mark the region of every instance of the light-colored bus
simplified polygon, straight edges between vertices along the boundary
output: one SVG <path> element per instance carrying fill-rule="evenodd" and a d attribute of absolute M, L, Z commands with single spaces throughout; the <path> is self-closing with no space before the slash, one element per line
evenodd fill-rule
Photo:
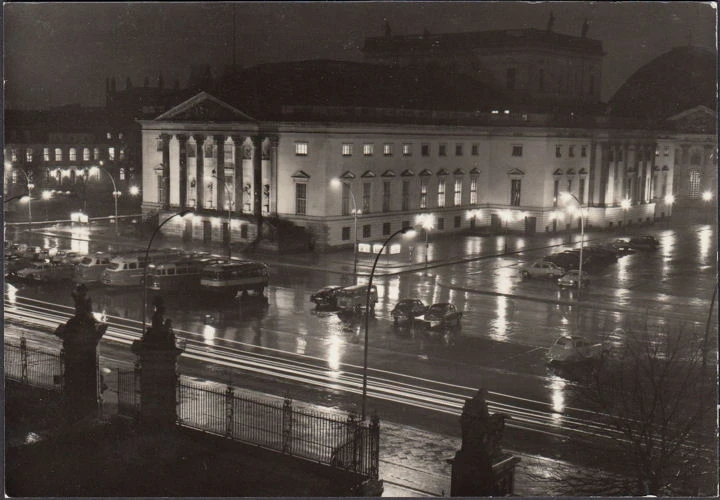
<path fill-rule="evenodd" d="M 148 288 L 155 291 L 162 291 L 169 292 L 187 290 L 198 290 L 200 287 L 200 280 L 203 269 L 210 265 L 221 264 L 228 261 L 225 259 L 214 257 L 208 254 L 193 254 L 172 262 L 153 264 L 148 265 Z"/>
<path fill-rule="evenodd" d="M 110 266 L 111 262 L 111 255 L 103 252 L 97 252 L 94 254 L 85 256 L 76 266 L 73 278 L 75 283 L 84 284 L 99 282 L 101 281 L 104 270 Z"/>
<path fill-rule="evenodd" d="M 201 290 L 213 293 L 235 296 L 240 292 L 254 291 L 261 295 L 268 283 L 268 268 L 264 263 L 251 261 L 240 261 L 207 266 L 203 269 L 200 282 Z"/>
<path fill-rule="evenodd" d="M 102 276 L 102 283 L 106 285 L 123 287 L 132 286 L 140 286 L 144 277 L 145 271 L 145 252 L 140 251 L 128 254 L 120 255 L 113 257 L 108 268 L 103 271 Z M 151 251 L 148 255 L 148 264 L 154 264 L 167 263 L 183 257 L 186 253 L 177 249 L 159 249 Z"/>

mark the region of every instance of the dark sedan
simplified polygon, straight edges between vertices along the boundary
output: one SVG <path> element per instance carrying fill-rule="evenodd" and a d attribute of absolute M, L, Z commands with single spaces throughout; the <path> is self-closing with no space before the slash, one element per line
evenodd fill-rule
<path fill-rule="evenodd" d="M 660 246 L 660 242 L 652 236 L 647 235 L 643 236 L 632 238 L 629 243 L 632 249 L 641 250 L 656 250 Z"/>
<path fill-rule="evenodd" d="M 311 302 L 315 303 L 318 308 L 324 307 L 333 308 L 337 307 L 337 294 L 344 288 L 341 286 L 330 285 L 322 288 L 311 295 L 310 300 Z"/>
<path fill-rule="evenodd" d="M 423 315 L 427 309 L 424 303 L 418 299 L 401 299 L 395 306 L 391 312 L 395 325 L 398 325 L 400 321 L 407 322 L 413 321 L 417 317 Z"/>
<path fill-rule="evenodd" d="M 460 327 L 461 318 L 463 313 L 457 309 L 455 305 L 450 303 L 437 303 L 427 308 L 425 314 L 417 318 L 417 321 L 423 324 L 427 329 L 446 329 L 454 327 L 456 328 Z"/>

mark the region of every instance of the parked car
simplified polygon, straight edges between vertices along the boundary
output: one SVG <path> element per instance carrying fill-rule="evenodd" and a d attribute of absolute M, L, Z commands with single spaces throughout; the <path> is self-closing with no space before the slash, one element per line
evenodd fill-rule
<path fill-rule="evenodd" d="M 6 255 L 4 261 L 4 275 L 12 275 L 21 269 L 28 267 L 32 261 L 30 259 L 16 254 Z"/>
<path fill-rule="evenodd" d="M 453 327 L 460 327 L 462 315 L 462 311 L 458 311 L 455 305 L 450 303 L 436 303 L 427 308 L 424 314 L 418 317 L 416 321 L 424 325 L 428 329 L 445 329 Z"/>
<path fill-rule="evenodd" d="M 524 278 L 534 278 L 545 277 L 549 278 L 562 276 L 565 272 L 565 270 L 554 263 L 546 260 L 542 260 L 533 263 L 525 267 L 521 271 L 521 276 Z"/>
<path fill-rule="evenodd" d="M 63 262 L 67 263 L 76 264 L 82 261 L 85 256 L 77 252 L 72 251 L 58 250 L 51 258 L 51 262 Z"/>
<path fill-rule="evenodd" d="M 631 239 L 629 243 L 631 248 L 639 250 L 656 250 L 660 246 L 660 242 L 652 236 L 646 235 L 644 236 L 636 237 Z"/>
<path fill-rule="evenodd" d="M 337 307 L 342 312 L 352 312 L 359 313 L 362 309 L 366 308 L 367 303 L 368 285 L 355 285 L 343 288 L 338 292 L 336 297 Z M 374 310 L 378 298 L 376 286 L 372 285 L 370 292 L 370 310 Z"/>
<path fill-rule="evenodd" d="M 581 280 L 580 287 L 585 287 L 589 283 L 589 279 L 586 273 L 582 273 L 582 281 L 580 278 L 579 270 L 571 270 L 566 273 L 558 279 L 558 285 L 561 286 L 578 287 L 578 284 Z"/>
<path fill-rule="evenodd" d="M 23 279 L 42 282 L 68 280 L 72 279 L 74 272 L 74 265 L 65 263 L 39 262 L 32 262 L 30 266 L 19 270 L 16 275 L 18 278 Z"/>
<path fill-rule="evenodd" d="M 335 285 L 332 285 L 321 288 L 310 296 L 310 301 L 315 303 L 316 307 L 329 307 L 333 308 L 337 307 L 337 295 L 343 287 Z"/>
<path fill-rule="evenodd" d="M 576 363 L 588 361 L 599 361 L 605 358 L 607 351 L 603 345 L 599 343 L 594 344 L 584 337 L 578 336 L 563 336 L 558 337 L 548 352 L 548 361 L 551 363 Z"/>
<path fill-rule="evenodd" d="M 420 299 L 401 299 L 395 306 L 391 312 L 395 325 L 398 325 L 402 321 L 408 322 L 413 320 L 417 317 L 423 315 L 427 309 L 427 307 Z"/>
<path fill-rule="evenodd" d="M 629 253 L 633 251 L 629 241 L 625 239 L 616 239 L 613 243 L 611 243 L 612 247 L 620 254 L 624 254 Z"/>

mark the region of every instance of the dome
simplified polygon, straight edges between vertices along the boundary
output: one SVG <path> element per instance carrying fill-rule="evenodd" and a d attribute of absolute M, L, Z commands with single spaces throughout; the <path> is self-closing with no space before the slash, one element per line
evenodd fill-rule
<path fill-rule="evenodd" d="M 704 105 L 714 110 L 716 106 L 717 65 L 716 54 L 709 50 L 698 47 L 677 47 L 646 64 L 639 69 L 622 85 L 609 102 L 609 111 L 611 115 L 660 120 L 699 105 Z"/>

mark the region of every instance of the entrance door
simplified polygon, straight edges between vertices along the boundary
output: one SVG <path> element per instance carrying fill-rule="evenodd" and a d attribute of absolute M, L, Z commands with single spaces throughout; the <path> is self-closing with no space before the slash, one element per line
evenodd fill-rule
<path fill-rule="evenodd" d="M 528 236 L 534 235 L 536 232 L 537 217 L 525 217 L 525 235 Z"/>
<path fill-rule="evenodd" d="M 192 221 L 190 220 L 186 220 L 182 238 L 184 242 L 187 242 L 192 240 Z"/>
<path fill-rule="evenodd" d="M 203 242 L 206 243 L 210 243 L 212 240 L 212 231 L 211 222 L 207 220 L 206 220 L 204 221 L 203 222 Z"/>
<path fill-rule="evenodd" d="M 490 221 L 491 228 L 493 232 L 500 232 L 502 228 L 502 224 L 500 218 L 498 214 L 491 214 Z"/>

